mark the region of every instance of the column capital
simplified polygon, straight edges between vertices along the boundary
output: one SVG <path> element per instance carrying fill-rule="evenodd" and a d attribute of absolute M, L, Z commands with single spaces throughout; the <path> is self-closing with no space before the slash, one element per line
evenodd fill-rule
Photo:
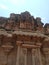
<path fill-rule="evenodd" d="M 32 54 L 35 54 L 36 49 L 33 48 L 32 50 Z"/>
<path fill-rule="evenodd" d="M 36 45 L 39 49 L 40 48 L 42 44 L 43 43 L 37 42 Z"/>
<path fill-rule="evenodd" d="M 39 42 L 38 42 L 35 44 L 41 46 L 43 44 Z"/>
<path fill-rule="evenodd" d="M 27 54 L 27 48 L 23 48 L 24 55 L 25 54 Z"/>
<path fill-rule="evenodd" d="M 24 42 L 21 41 L 16 41 L 16 45 L 20 45 Z"/>

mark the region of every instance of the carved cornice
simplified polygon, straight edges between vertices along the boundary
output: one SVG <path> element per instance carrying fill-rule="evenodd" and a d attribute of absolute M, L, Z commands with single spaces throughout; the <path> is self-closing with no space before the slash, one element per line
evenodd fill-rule
<path fill-rule="evenodd" d="M 40 48 L 40 46 L 38 45 L 34 45 L 26 44 L 22 44 L 22 47 L 27 48 L 34 48 L 32 49 L 36 48 Z"/>
<path fill-rule="evenodd" d="M 43 45 L 43 43 L 42 43 L 47 36 L 46 36 L 43 34 L 40 33 L 39 34 L 41 34 L 41 35 L 38 35 L 38 33 L 36 33 L 36 32 L 34 33 L 34 32 L 15 31 L 15 33 L 11 33 L 11 34 L 7 33 L 5 36 L 4 34 L 0 35 L 0 38 L 2 40 L 2 44 L 7 44 L 9 42 L 9 43 L 12 43 L 12 46 L 14 43 L 15 45 L 22 45 L 22 44 L 36 45 L 37 47 L 41 47 L 41 45 Z M 20 36 L 20 40 L 18 36 Z M 18 40 L 17 40 L 17 37 L 18 37 Z M 29 39 L 29 40 L 28 40 Z M 13 42 L 13 43 L 12 42 Z"/>

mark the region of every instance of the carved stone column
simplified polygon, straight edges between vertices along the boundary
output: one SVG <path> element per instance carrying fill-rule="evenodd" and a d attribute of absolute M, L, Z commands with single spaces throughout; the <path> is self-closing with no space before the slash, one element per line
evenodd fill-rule
<path fill-rule="evenodd" d="M 18 44 L 17 52 L 17 56 L 16 65 L 19 65 L 20 53 L 20 46 Z"/>
<path fill-rule="evenodd" d="M 43 65 L 42 60 L 40 49 L 40 48 L 37 49 L 38 53 L 37 56 L 38 54 L 39 65 Z"/>
<path fill-rule="evenodd" d="M 45 48 L 43 49 L 45 56 L 45 65 L 49 65 L 49 48 Z"/>
<path fill-rule="evenodd" d="M 20 58 L 21 48 L 21 44 L 22 42 L 21 41 L 17 41 L 16 43 L 17 49 L 17 54 L 16 61 L 16 65 L 20 65 Z"/>
<path fill-rule="evenodd" d="M 24 65 L 27 65 L 27 48 L 22 49 L 24 50 Z"/>
<path fill-rule="evenodd" d="M 35 65 L 35 50 L 37 49 L 32 49 L 32 65 Z"/>
<path fill-rule="evenodd" d="M 24 65 L 24 52 L 22 47 L 21 46 L 20 57 L 20 65 Z"/>
<path fill-rule="evenodd" d="M 42 61 L 41 50 L 40 52 L 41 43 L 39 43 L 37 44 L 36 53 L 36 61 L 37 65 L 43 65 Z"/>

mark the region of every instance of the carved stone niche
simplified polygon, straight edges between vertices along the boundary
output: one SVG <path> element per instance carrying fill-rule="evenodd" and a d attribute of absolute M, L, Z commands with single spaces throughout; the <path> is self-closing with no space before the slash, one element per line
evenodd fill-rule
<path fill-rule="evenodd" d="M 1 47 L 3 48 L 4 52 L 8 54 L 11 50 L 13 48 L 12 41 L 11 43 L 12 38 L 9 36 L 4 36 L 3 43 L 3 45 Z"/>
<path fill-rule="evenodd" d="M 5 43 L 7 44 L 2 45 L 3 51 L 6 53 L 4 54 L 9 54 L 10 52 L 14 47 L 10 42 Z"/>
<path fill-rule="evenodd" d="M 6 58 L 6 64 L 5 65 L 8 65 L 8 57 L 12 49 L 13 49 L 13 47 L 10 42 L 7 42 L 7 43 L 2 45 L 1 47 L 3 48 L 3 51 L 4 51 Z M 4 65 L 4 64 L 3 65 Z"/>

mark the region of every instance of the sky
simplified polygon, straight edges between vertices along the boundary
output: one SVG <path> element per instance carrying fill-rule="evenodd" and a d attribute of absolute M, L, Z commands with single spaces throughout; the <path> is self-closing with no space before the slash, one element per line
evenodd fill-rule
<path fill-rule="evenodd" d="M 41 17 L 43 23 L 46 24 L 44 23 L 49 23 L 49 0 L 0 0 L 0 16 L 6 17 L 10 17 L 10 13 L 20 14 L 21 12 L 25 12 L 26 11 L 30 12 L 31 15 L 35 17 L 33 18 L 40 17 Z"/>

